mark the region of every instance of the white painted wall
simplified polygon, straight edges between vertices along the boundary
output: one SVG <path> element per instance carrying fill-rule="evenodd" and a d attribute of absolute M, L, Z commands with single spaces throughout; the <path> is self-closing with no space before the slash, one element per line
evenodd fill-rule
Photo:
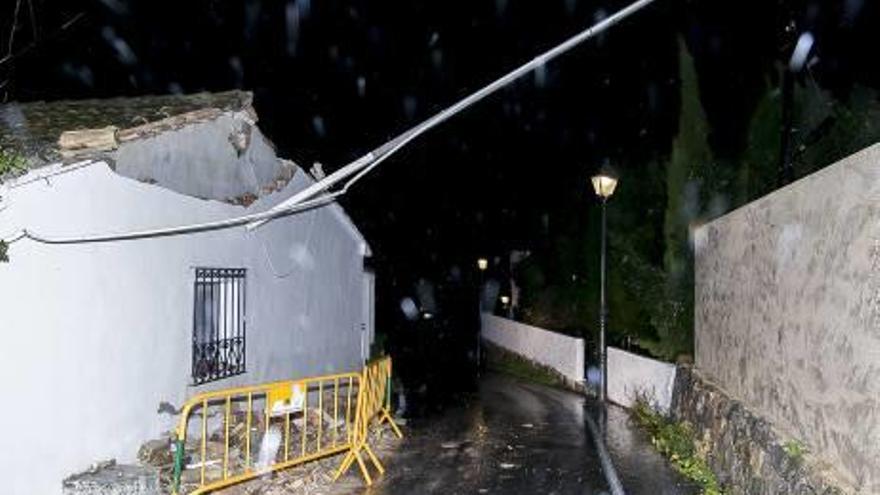
<path fill-rule="evenodd" d="M 487 341 L 555 370 L 574 383 L 582 383 L 584 370 L 584 344 L 583 339 L 575 338 L 486 313 L 482 313 L 482 338 Z"/>
<path fill-rule="evenodd" d="M 10 263 L 0 264 L 0 398 L 0 425 L 4 426 L 0 463 L 4 494 L 60 494 L 62 478 L 87 467 L 91 462 L 111 458 L 131 463 L 141 442 L 173 427 L 174 417 L 156 412 L 161 401 L 180 406 L 187 397 L 204 390 L 290 377 L 355 369 L 361 362 L 361 325 L 365 316 L 362 256 L 368 249 L 332 206 L 277 220 L 249 235 L 241 228 L 171 238 L 86 245 L 50 246 L 23 240 L 9 247 Z M 45 235 L 100 233 L 208 221 L 269 208 L 311 183 L 300 171 L 284 190 L 259 200 L 248 208 L 191 197 L 114 174 L 104 162 L 12 189 L 0 185 L 0 237 L 24 227 Z M 190 360 L 194 267 L 247 267 L 247 374 L 197 387 L 190 386 Z M 16 182 L 21 183 L 48 169 L 40 169 Z"/>
<path fill-rule="evenodd" d="M 261 189 L 285 174 L 284 162 L 278 160 L 270 142 L 253 123 L 247 111 L 236 112 L 228 111 L 214 118 L 135 140 L 122 142 L 117 150 L 111 155 L 116 165 L 115 171 L 122 176 L 157 184 L 168 189 L 199 198 L 224 200 L 248 193 L 261 196 Z M 247 141 L 247 147 L 240 151 L 232 146 L 231 142 L 240 140 Z"/>
<path fill-rule="evenodd" d="M 609 401 L 625 407 L 632 407 L 639 394 L 644 394 L 658 410 L 667 413 L 670 407 L 676 370 L 675 365 L 655 360 L 612 347 L 608 347 L 607 361 L 608 373 L 607 389 Z"/>
<path fill-rule="evenodd" d="M 371 346 L 375 339 L 375 274 L 371 271 L 366 271 L 363 281 L 363 305 L 364 313 L 363 320 L 364 324 L 362 337 L 363 347 L 362 351 L 364 363 L 370 358 Z"/>

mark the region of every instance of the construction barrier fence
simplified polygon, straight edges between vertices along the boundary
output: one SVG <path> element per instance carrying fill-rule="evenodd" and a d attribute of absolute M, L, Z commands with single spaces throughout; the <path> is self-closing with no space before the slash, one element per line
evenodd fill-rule
<path fill-rule="evenodd" d="M 362 454 L 366 453 L 376 469 L 380 474 L 384 474 L 384 469 L 369 444 L 369 434 L 371 426 L 388 423 L 392 430 L 401 439 L 402 433 L 394 421 L 389 410 L 390 400 L 391 358 L 386 357 L 368 364 L 364 369 L 362 379 L 363 386 L 360 394 L 351 447 L 345 456 L 341 465 L 334 477 L 334 481 L 343 475 L 356 461 L 367 485 L 372 485 L 372 480 Z"/>
<path fill-rule="evenodd" d="M 356 460 L 368 486 L 372 481 L 361 456 L 365 451 L 380 473 L 385 471 L 368 444 L 370 428 L 387 422 L 398 437 L 403 436 L 390 416 L 388 396 L 390 389 L 391 359 L 386 357 L 370 363 L 360 372 L 343 373 L 220 390 L 199 394 L 188 400 L 183 406 L 177 430 L 172 493 L 193 495 L 206 493 L 259 477 L 268 473 L 336 454 L 347 453 L 334 479 L 343 474 Z"/>

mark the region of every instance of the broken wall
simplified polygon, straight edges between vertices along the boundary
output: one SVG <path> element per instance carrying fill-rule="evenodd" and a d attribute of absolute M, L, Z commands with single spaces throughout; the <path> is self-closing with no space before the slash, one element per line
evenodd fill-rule
<path fill-rule="evenodd" d="M 168 413 L 196 393 L 217 388 L 358 369 L 369 344 L 364 338 L 369 310 L 363 307 L 366 276 L 362 268 L 366 247 L 335 204 L 274 221 L 248 234 L 243 227 L 181 236 L 97 244 L 48 245 L 22 240 L 9 246 L 9 263 L 0 263 L 0 377 L 0 397 L 18 406 L 0 408 L 0 424 L 7 425 L 0 456 L 3 494 L 20 495 L 61 493 L 62 479 L 104 459 L 132 462 L 140 444 L 174 427 L 177 417 Z M 0 235 L 5 236 L 23 227 L 46 237 L 120 232 L 225 219 L 270 208 L 313 182 L 301 172 L 281 191 L 258 199 L 248 208 L 217 201 L 203 200 L 121 176 L 101 162 L 74 169 L 47 167 L 0 187 Z M 246 373 L 196 387 L 191 378 L 195 267 L 246 268 Z"/>

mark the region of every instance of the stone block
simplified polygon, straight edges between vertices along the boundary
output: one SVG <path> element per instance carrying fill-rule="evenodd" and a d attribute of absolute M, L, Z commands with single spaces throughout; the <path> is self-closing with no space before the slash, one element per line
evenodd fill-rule
<path fill-rule="evenodd" d="M 113 460 L 95 465 L 85 472 L 73 475 L 65 479 L 62 484 L 62 495 L 160 495 L 159 471 L 153 467 L 116 464 Z"/>
<path fill-rule="evenodd" d="M 698 440 L 698 451 L 706 457 L 710 467 L 730 495 L 832 495 L 858 493 L 844 483 L 834 471 L 822 467 L 812 455 L 796 456 L 786 453 L 784 445 L 792 440 L 774 428 L 772 423 L 729 395 L 688 366 L 682 366 L 677 370 L 672 400 L 672 415 L 675 420 L 691 423 Z"/>
<path fill-rule="evenodd" d="M 171 449 L 171 443 L 169 438 L 151 440 L 143 444 L 139 449 L 137 457 L 142 464 L 152 466 L 165 466 L 174 462 L 174 455 Z"/>

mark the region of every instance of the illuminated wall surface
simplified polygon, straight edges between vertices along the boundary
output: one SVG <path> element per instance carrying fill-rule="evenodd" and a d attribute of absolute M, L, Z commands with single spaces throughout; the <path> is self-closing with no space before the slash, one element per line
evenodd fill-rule
<path fill-rule="evenodd" d="M 834 466 L 840 477 L 863 493 L 880 493 L 880 145 L 875 145 L 701 227 L 696 234 L 696 365 L 704 374 L 750 408 L 773 422 L 784 435 L 804 442 L 811 452 Z"/>
<path fill-rule="evenodd" d="M 482 338 L 494 344 L 527 358 L 536 363 L 551 368 L 563 376 L 573 384 L 583 383 L 584 365 L 584 346 L 583 339 L 568 336 L 486 313 L 482 314 Z"/>
<path fill-rule="evenodd" d="M 275 221 L 251 233 L 240 228 L 158 239 L 51 247 L 24 239 L 9 246 L 9 263 L 0 263 L 0 367 L 1 423 L 7 426 L 0 458 L 4 494 L 60 494 L 63 477 L 86 469 L 90 463 L 113 458 L 120 462 L 132 462 L 141 443 L 172 428 L 176 417 L 159 407 L 164 401 L 178 408 L 196 392 L 235 385 L 357 369 L 368 346 L 371 298 L 365 296 L 372 279 L 363 269 L 363 257 L 369 248 L 337 204 Z M 0 188 L 0 236 L 24 227 L 47 236 L 118 232 L 217 220 L 268 209 L 313 182 L 299 169 L 289 182 L 246 207 L 216 200 L 201 199 L 178 191 L 204 185 L 195 180 L 200 177 L 214 185 L 216 195 L 233 194 L 231 174 L 194 173 L 187 177 L 174 168 L 186 166 L 181 157 L 196 159 L 202 149 L 211 159 L 197 160 L 198 167 L 272 169 L 274 157 L 255 128 L 249 151 L 238 158 L 217 126 L 227 126 L 228 117 L 154 137 L 156 145 L 138 141 L 141 151 L 121 149 L 116 173 L 103 161 L 44 180 L 30 180 L 58 167 L 41 168 Z M 246 268 L 246 373 L 200 386 L 192 386 L 191 369 L 195 267 Z M 120 175 L 126 170 L 142 173 L 151 158 L 159 172 L 148 182 Z M 162 180 L 177 186 L 178 192 L 162 185 Z"/>
<path fill-rule="evenodd" d="M 607 362 L 608 373 L 607 392 L 609 401 L 625 407 L 633 407 L 639 399 L 645 399 L 653 406 L 664 413 L 670 412 L 676 373 L 676 368 L 674 364 L 662 362 L 612 347 L 608 347 Z"/>

